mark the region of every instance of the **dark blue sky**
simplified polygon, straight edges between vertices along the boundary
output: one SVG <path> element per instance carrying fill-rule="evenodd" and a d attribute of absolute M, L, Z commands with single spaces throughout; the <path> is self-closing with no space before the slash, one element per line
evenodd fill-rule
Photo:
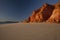
<path fill-rule="evenodd" d="M 0 0 L 0 20 L 18 20 L 19 21 L 25 19 L 30 15 L 31 15 L 33 10 L 40 8 L 44 3 L 54 4 L 58 2 L 58 0 Z"/>

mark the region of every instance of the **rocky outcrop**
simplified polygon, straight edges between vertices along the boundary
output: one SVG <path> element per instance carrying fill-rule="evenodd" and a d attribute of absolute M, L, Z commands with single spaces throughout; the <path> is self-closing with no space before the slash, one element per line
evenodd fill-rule
<path fill-rule="evenodd" d="M 60 3 L 57 3 L 55 6 L 55 8 L 52 13 L 52 14 L 48 20 L 47 21 L 47 22 L 54 23 L 60 23 Z"/>
<path fill-rule="evenodd" d="M 29 18 L 22 22 L 28 23 L 32 23 L 34 22 L 38 23 L 42 22 L 46 22 L 55 23 L 53 22 L 58 23 L 60 22 L 60 3 L 58 3 L 54 5 L 52 5 L 45 3 L 42 7 L 38 9 L 33 11 L 31 16 L 29 17 L 27 17 Z"/>

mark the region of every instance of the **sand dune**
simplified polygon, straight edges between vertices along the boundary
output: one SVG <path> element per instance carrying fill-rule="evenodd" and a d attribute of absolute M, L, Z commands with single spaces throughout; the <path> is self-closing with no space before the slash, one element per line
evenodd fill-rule
<path fill-rule="evenodd" d="M 11 24 L 1 24 L 0 27 L 0 40 L 60 40 L 60 24 L 58 24 L 52 23 L 54 24 L 48 23 L 15 23 Z"/>

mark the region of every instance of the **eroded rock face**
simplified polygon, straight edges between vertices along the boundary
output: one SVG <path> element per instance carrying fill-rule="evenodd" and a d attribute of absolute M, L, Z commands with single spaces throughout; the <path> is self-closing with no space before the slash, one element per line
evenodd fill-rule
<path fill-rule="evenodd" d="M 37 22 L 35 23 L 46 22 L 55 23 L 59 23 L 60 21 L 60 3 L 58 3 L 54 5 L 50 5 L 46 3 L 42 6 L 42 7 L 32 12 L 32 14 L 29 18 L 28 16 L 28 19 L 25 20 L 26 23 L 32 23 Z"/>
<path fill-rule="evenodd" d="M 59 2 L 53 6 L 55 6 L 55 8 L 60 8 L 60 2 Z"/>
<path fill-rule="evenodd" d="M 56 9 L 54 9 L 53 13 L 49 19 L 48 18 L 47 22 L 55 23 L 53 22 L 58 23 L 60 22 L 60 9 L 58 8 Z"/>
<path fill-rule="evenodd" d="M 44 9 L 42 7 L 41 12 L 43 16 L 43 20 L 45 21 L 51 16 L 53 9 L 54 11 L 54 6 L 53 5 L 45 4 L 43 5 Z"/>
<path fill-rule="evenodd" d="M 56 23 L 60 23 L 60 2 L 56 4 L 55 3 L 55 8 L 52 13 L 52 14 L 48 20 L 45 22 Z"/>

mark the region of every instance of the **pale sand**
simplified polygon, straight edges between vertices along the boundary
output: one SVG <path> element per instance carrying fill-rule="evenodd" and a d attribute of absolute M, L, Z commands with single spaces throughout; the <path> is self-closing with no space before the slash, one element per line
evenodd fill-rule
<path fill-rule="evenodd" d="M 12 24 L 0 24 L 0 40 L 60 40 L 60 24 L 56 24 L 44 23 L 29 23 L 31 24 L 27 23 L 16 23 Z"/>

